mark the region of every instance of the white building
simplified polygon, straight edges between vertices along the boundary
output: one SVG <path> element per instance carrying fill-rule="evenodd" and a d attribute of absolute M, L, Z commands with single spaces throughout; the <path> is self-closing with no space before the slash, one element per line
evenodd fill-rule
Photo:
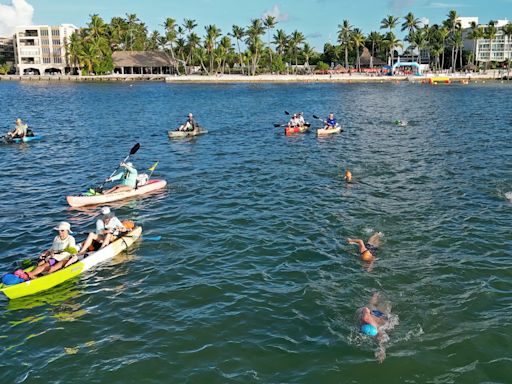
<path fill-rule="evenodd" d="M 21 75 L 30 74 L 41 75 L 58 73 L 63 74 L 69 72 L 69 65 L 66 52 L 66 45 L 74 31 L 78 28 L 70 24 L 63 24 L 59 26 L 38 25 L 28 26 L 20 26 L 16 27 L 14 39 L 14 50 L 17 73 Z"/>
<path fill-rule="evenodd" d="M 473 22 L 481 27 L 485 32 L 485 28 L 489 25 L 479 24 L 477 17 L 470 17 L 466 18 L 459 18 L 463 30 L 464 40 L 464 49 L 473 52 L 477 62 L 486 62 L 491 61 L 502 62 L 512 58 L 512 37 L 505 36 L 502 28 L 511 22 L 508 20 L 497 20 L 495 24 L 497 31 L 496 37 L 492 41 L 492 48 L 490 39 L 483 38 L 476 41 L 476 47 L 474 40 L 468 38 L 471 32 L 471 22 Z"/>

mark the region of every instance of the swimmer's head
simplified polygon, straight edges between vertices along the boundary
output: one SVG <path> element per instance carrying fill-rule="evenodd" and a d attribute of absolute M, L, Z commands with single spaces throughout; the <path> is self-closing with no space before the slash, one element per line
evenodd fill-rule
<path fill-rule="evenodd" d="M 352 174 L 350 170 L 348 168 L 345 172 L 345 174 L 344 179 L 348 182 L 350 182 L 352 179 Z"/>
<path fill-rule="evenodd" d="M 364 324 L 360 327 L 360 331 L 364 334 L 369 336 L 374 337 L 378 335 L 378 331 L 376 327 L 370 324 Z"/>
<path fill-rule="evenodd" d="M 361 258 L 363 261 L 370 262 L 374 260 L 374 256 L 373 255 L 369 250 L 365 250 L 361 255 Z"/>

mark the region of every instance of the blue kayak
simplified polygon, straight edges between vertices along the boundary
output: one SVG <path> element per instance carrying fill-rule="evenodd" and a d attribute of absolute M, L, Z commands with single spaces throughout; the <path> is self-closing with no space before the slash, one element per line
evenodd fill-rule
<path fill-rule="evenodd" d="M 8 143 L 17 143 L 35 141 L 43 140 L 44 136 L 36 135 L 34 136 L 29 136 L 22 138 L 6 139 L 4 140 Z"/>

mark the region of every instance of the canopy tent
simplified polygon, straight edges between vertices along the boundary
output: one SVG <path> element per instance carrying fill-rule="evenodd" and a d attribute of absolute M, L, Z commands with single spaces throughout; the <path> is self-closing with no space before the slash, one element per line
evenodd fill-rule
<path fill-rule="evenodd" d="M 397 61 L 392 67 L 391 74 L 395 73 L 395 70 L 399 67 L 412 67 L 416 68 L 416 75 L 420 76 L 421 74 L 421 66 L 416 62 L 403 62 Z"/>

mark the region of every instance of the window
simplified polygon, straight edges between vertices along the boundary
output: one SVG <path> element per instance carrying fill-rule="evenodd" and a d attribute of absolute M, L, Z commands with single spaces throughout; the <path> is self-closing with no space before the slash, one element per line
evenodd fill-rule
<path fill-rule="evenodd" d="M 57 28 L 57 31 L 56 29 L 52 29 L 52 36 L 56 37 L 60 36 L 60 32 Z"/>
<path fill-rule="evenodd" d="M 54 63 L 58 63 L 58 64 L 62 63 L 62 58 L 60 57 L 54 57 Z"/>
<path fill-rule="evenodd" d="M 61 49 L 59 48 L 54 48 L 53 51 L 53 55 L 56 56 L 60 56 L 61 54 Z"/>
<path fill-rule="evenodd" d="M 61 43 L 60 39 L 53 39 L 52 42 L 53 45 L 61 45 Z"/>
<path fill-rule="evenodd" d="M 46 29 L 42 29 L 41 32 L 41 36 L 48 36 L 48 30 Z"/>
<path fill-rule="evenodd" d="M 49 57 L 43 57 L 43 63 L 47 64 L 51 63 L 51 58 Z"/>
<path fill-rule="evenodd" d="M 42 50 L 43 55 L 49 55 L 50 53 L 50 48 L 48 47 L 43 47 Z"/>

